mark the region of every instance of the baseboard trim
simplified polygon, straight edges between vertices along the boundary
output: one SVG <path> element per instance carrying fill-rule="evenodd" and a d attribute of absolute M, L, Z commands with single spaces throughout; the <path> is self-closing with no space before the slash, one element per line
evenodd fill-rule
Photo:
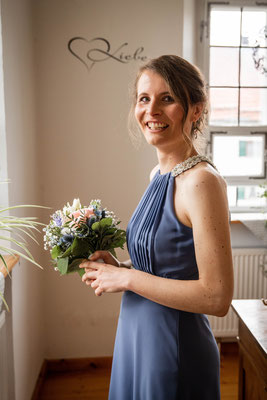
<path fill-rule="evenodd" d="M 42 387 L 47 374 L 47 370 L 48 366 L 47 360 L 44 360 L 35 386 L 31 400 L 38 400 L 40 397 Z"/>
<path fill-rule="evenodd" d="M 48 366 L 48 373 L 64 372 L 71 371 L 88 371 L 98 369 L 110 369 L 112 362 L 112 357 L 96 357 L 92 358 L 84 358 L 62 359 L 53 359 L 47 360 Z"/>
<path fill-rule="evenodd" d="M 112 361 L 112 357 L 95 357 L 91 358 L 87 358 L 53 359 L 44 359 L 35 387 L 31 400 L 37 400 L 40 398 L 42 387 L 44 383 L 45 379 L 49 373 L 60 373 L 74 371 L 72 372 L 81 371 L 95 371 L 96 369 L 109 370 L 111 369 Z"/>

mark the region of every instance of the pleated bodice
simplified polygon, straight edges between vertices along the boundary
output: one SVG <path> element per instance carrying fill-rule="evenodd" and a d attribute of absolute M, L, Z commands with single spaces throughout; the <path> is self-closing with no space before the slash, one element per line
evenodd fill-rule
<path fill-rule="evenodd" d="M 134 268 L 159 276 L 177 279 L 198 279 L 198 270 L 195 257 L 195 253 L 192 229 L 179 221 L 175 214 L 173 202 L 174 181 L 175 177 L 170 173 L 161 175 L 158 171 L 150 183 L 128 225 L 127 232 L 127 244 L 131 260 Z"/>

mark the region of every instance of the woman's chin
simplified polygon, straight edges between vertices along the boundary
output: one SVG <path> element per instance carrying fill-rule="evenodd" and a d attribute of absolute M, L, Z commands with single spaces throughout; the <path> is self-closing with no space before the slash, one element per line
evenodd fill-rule
<path fill-rule="evenodd" d="M 145 132 L 144 136 L 148 144 L 151 145 L 156 146 L 162 144 L 166 141 L 166 136 L 162 133 L 157 133 L 159 132 L 153 133 L 149 132 L 148 134 L 146 133 Z"/>

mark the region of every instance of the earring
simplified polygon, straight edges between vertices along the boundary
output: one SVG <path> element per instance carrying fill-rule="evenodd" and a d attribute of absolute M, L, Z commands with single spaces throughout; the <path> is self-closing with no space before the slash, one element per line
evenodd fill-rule
<path fill-rule="evenodd" d="M 198 129 L 197 131 L 196 123 L 194 121 L 192 124 L 192 132 L 194 135 L 194 139 L 197 139 L 197 133 Z"/>

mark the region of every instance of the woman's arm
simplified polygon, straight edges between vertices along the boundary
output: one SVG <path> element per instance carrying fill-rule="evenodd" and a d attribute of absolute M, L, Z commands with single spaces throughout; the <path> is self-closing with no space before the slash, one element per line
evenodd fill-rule
<path fill-rule="evenodd" d="M 183 194 L 187 217 L 192 226 L 194 239 L 195 251 L 199 274 L 199 280 L 187 281 L 160 278 L 153 276 L 143 275 L 138 271 L 133 270 L 128 285 L 128 289 L 161 304 L 174 308 L 186 311 L 204 313 L 223 317 L 227 312 L 231 303 L 233 292 L 233 270 L 229 223 L 229 215 L 226 191 L 223 179 L 218 175 L 206 169 L 198 169 L 183 183 Z"/>
<path fill-rule="evenodd" d="M 204 313 L 219 316 L 223 316 L 227 313 L 232 299 L 233 289 L 233 271 L 229 228 L 227 199 L 222 178 L 205 169 L 197 169 L 184 186 L 184 196 L 186 200 L 186 210 L 188 218 L 191 222 L 193 231 L 197 264 L 199 272 L 199 279 L 186 281 L 158 277 L 138 270 L 113 267 L 89 262 L 87 271 L 83 277 L 83 282 L 88 279 L 97 296 L 105 292 L 113 292 L 129 290 L 160 304 L 173 308 L 189 312 Z"/>

